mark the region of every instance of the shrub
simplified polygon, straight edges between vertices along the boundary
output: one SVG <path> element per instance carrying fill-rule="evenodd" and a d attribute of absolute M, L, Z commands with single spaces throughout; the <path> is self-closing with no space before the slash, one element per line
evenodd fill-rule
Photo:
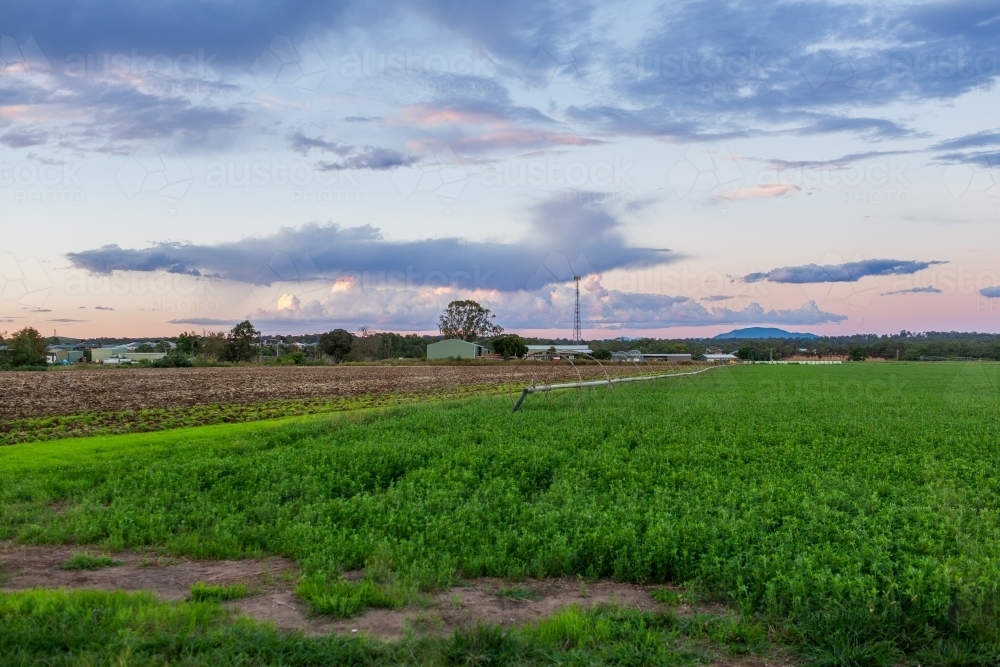
<path fill-rule="evenodd" d="M 160 368 L 187 367 L 192 367 L 193 365 L 192 361 L 185 355 L 177 353 L 171 353 L 160 359 L 156 360 L 151 363 L 151 367 Z"/>

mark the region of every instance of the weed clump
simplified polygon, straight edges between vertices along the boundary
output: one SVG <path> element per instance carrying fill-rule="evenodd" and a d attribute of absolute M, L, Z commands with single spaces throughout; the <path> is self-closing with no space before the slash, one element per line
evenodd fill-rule
<path fill-rule="evenodd" d="M 84 570 L 95 570 L 123 565 L 122 561 L 117 561 L 106 555 L 93 556 L 87 553 L 81 552 L 75 554 L 67 561 L 59 566 L 63 570 L 79 571 Z"/>
<path fill-rule="evenodd" d="M 224 586 L 201 583 L 196 583 L 191 586 L 189 599 L 193 602 L 225 602 L 245 598 L 251 593 L 246 585 L 240 584 Z"/>

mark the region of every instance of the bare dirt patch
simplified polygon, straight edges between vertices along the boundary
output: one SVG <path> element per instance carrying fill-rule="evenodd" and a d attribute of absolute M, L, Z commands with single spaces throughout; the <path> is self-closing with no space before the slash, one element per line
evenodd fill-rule
<path fill-rule="evenodd" d="M 203 368 L 135 369 L 100 368 L 45 372 L 18 372 L 0 373 L 0 392 L 4 397 L 0 421 L 100 412 L 185 407 L 198 405 L 258 403 L 284 399 L 324 399 L 389 393 L 432 394 L 446 388 L 468 386 L 498 386 L 511 380 L 513 367 L 499 362 L 491 365 L 449 366 L 420 365 L 408 366 L 259 366 Z M 563 365 L 555 375 L 576 378 L 576 371 Z M 581 366 L 582 375 L 588 376 L 603 372 L 596 366 Z"/>
<path fill-rule="evenodd" d="M 122 565 L 92 570 L 66 570 L 59 568 L 77 553 L 101 554 L 95 549 L 70 546 L 24 546 L 0 541 L 0 562 L 9 579 L 0 588 L 4 591 L 21 590 L 31 588 L 48 588 L 140 591 L 149 591 L 168 601 L 185 599 L 189 594 L 191 585 L 198 582 L 220 585 L 243 584 L 264 592 L 279 585 L 282 578 L 293 580 L 297 578 L 297 569 L 291 560 L 276 557 L 235 561 L 197 561 L 167 557 L 153 553 L 116 553 L 111 556 Z"/>
<path fill-rule="evenodd" d="M 151 369 L 111 368 L 75 368 L 43 373 L 16 372 L 0 373 L 0 445 L 64 438 L 154 431 L 211 424 L 238 423 L 367 408 L 377 408 L 432 399 L 455 399 L 486 394 L 506 394 L 506 387 L 540 383 L 574 380 L 579 378 L 606 377 L 604 369 L 594 364 L 582 364 L 575 368 L 565 363 L 530 362 L 521 364 L 499 362 L 481 365 L 341 366 L 295 367 L 269 366 Z M 631 363 L 619 370 L 635 373 Z"/>
<path fill-rule="evenodd" d="M 149 369 L 98 368 L 48 372 L 0 374 L 0 393 L 5 396 L 1 420 L 71 415 L 81 413 L 185 407 L 199 405 L 256 403 L 284 399 L 317 399 L 391 393 L 428 393 L 447 387 L 501 383 L 506 371 L 502 366 L 371 366 L 319 366 L 315 367 L 249 366 L 245 367 Z"/>
<path fill-rule="evenodd" d="M 509 627 L 538 621 L 572 605 L 588 608 L 609 603 L 638 610 L 653 611 L 666 608 L 653 600 L 651 587 L 608 581 L 581 581 L 567 578 L 513 582 L 484 577 L 426 596 L 420 605 L 398 609 L 371 609 L 359 617 L 339 621 L 309 615 L 308 607 L 293 594 L 299 573 L 292 560 L 276 557 L 230 561 L 212 561 L 171 558 L 153 553 L 116 553 L 110 555 L 122 565 L 94 570 L 64 570 L 59 567 L 81 550 L 97 556 L 96 549 L 70 546 L 26 546 L 0 541 L 0 563 L 9 579 L 0 585 L 0 591 L 8 592 L 33 588 L 150 591 L 166 601 L 187 599 L 192 584 L 200 582 L 218 585 L 245 584 L 251 591 L 251 596 L 227 604 L 230 608 L 256 620 L 270 622 L 282 630 L 299 631 L 312 636 L 336 633 L 349 634 L 362 633 L 382 639 L 398 639 L 409 633 L 444 635 L 461 628 L 484 623 Z M 708 610 L 683 606 L 674 608 L 679 614 Z"/>

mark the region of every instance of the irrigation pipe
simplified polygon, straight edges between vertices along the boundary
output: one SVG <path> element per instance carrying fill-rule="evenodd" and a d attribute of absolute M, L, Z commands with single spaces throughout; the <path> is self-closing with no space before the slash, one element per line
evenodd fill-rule
<path fill-rule="evenodd" d="M 558 384 L 531 385 L 523 389 L 520 396 L 513 407 L 512 413 L 516 413 L 521 407 L 523 402 L 529 394 L 579 388 L 607 386 L 617 383 L 647 381 L 675 377 L 696 375 L 723 366 L 719 365 L 704 368 L 697 371 L 681 373 L 663 374 L 652 376 L 641 376 L 618 378 L 611 378 L 600 380 Z"/>

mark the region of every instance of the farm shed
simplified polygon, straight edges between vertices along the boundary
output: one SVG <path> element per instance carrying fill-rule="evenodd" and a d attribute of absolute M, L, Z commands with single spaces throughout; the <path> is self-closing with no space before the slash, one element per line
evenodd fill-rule
<path fill-rule="evenodd" d="M 139 361 L 144 360 L 153 361 L 164 358 L 167 354 L 163 353 L 141 353 L 129 352 L 121 356 L 132 361 Z"/>
<path fill-rule="evenodd" d="M 114 355 L 123 355 L 127 352 L 127 348 L 124 346 L 117 346 L 113 347 L 95 348 L 91 350 L 91 358 L 93 362 L 99 362 L 107 359 Z"/>
<path fill-rule="evenodd" d="M 479 357 L 485 353 L 485 349 L 480 345 L 456 339 L 449 339 L 429 344 L 427 347 L 427 359 L 446 359 L 450 358 L 463 359 L 471 359 Z"/>
<path fill-rule="evenodd" d="M 543 354 L 554 348 L 556 354 L 568 355 L 577 354 L 582 354 L 589 355 L 594 354 L 588 345 L 558 344 L 549 345 L 540 344 L 536 345 L 527 345 L 528 355 Z"/>
<path fill-rule="evenodd" d="M 724 353 L 715 353 L 713 354 L 705 354 L 704 357 L 706 361 L 717 362 L 738 361 L 738 357 L 732 354 Z"/>

